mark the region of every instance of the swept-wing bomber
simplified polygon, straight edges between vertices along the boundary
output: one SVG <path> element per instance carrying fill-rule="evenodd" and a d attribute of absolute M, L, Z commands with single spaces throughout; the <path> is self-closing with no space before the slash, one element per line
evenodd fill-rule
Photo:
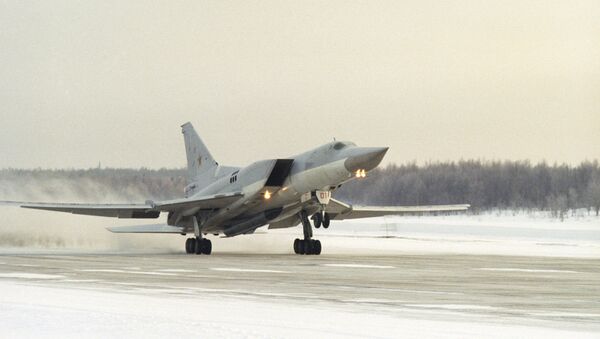
<path fill-rule="evenodd" d="M 203 235 L 212 234 L 222 234 L 227 237 L 254 233 L 257 228 L 267 225 L 272 229 L 294 227 L 302 224 L 303 237 L 294 241 L 293 247 L 296 254 L 321 254 L 321 241 L 313 239 L 313 227 L 329 228 L 331 220 L 339 220 L 394 215 L 440 212 L 465 211 L 470 205 L 400 206 L 377 207 L 371 206 L 355 206 L 333 199 L 331 194 L 343 184 L 354 179 L 364 178 L 366 173 L 379 165 L 387 151 L 388 147 L 358 147 L 353 142 L 334 141 L 298 155 L 283 159 L 270 159 L 258 161 L 242 168 L 222 166 L 213 157 L 189 121 L 181 127 L 185 142 L 189 183 L 184 189 L 184 198 L 166 201 L 147 201 L 143 204 L 88 204 L 66 203 L 18 203 L 21 207 L 96 216 L 144 219 L 158 218 L 161 213 L 168 213 L 167 224 L 114 227 L 108 227 L 109 231 L 116 233 L 155 233 L 194 234 L 185 241 L 186 253 L 207 254 L 212 253 L 212 243 Z"/>

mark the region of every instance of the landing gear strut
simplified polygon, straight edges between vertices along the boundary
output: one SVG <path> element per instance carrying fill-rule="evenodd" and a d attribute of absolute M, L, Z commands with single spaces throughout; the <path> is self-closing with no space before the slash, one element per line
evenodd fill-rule
<path fill-rule="evenodd" d="M 300 213 L 300 217 L 302 222 L 303 227 L 304 239 L 295 239 L 294 244 L 294 251 L 296 254 L 319 255 L 322 249 L 320 241 L 311 239 L 313 235 L 312 228 L 307 215 L 306 211 L 302 210 Z M 316 226 L 316 219 L 312 219 L 315 221 L 315 228 Z M 321 216 L 320 213 L 317 213 L 318 215 Z"/>

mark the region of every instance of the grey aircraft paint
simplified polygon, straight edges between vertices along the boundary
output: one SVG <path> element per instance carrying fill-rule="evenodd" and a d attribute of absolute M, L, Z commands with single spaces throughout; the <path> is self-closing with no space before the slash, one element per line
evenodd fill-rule
<path fill-rule="evenodd" d="M 184 190 L 184 198 L 158 202 L 148 201 L 143 204 L 99 204 L 11 202 L 21 207 L 99 216 L 125 218 L 157 218 L 163 212 L 168 212 L 167 225 L 147 225 L 107 228 L 113 233 L 175 233 L 185 235 L 191 232 L 195 237 L 186 239 L 186 253 L 211 254 L 212 246 L 211 241 L 202 237 L 207 234 L 223 234 L 227 237 L 253 233 L 257 228 L 267 225 L 271 228 L 293 227 L 302 224 L 304 239 L 295 239 L 294 250 L 296 254 L 321 254 L 321 241 L 312 239 L 312 226 L 309 220 L 310 215 L 315 227 L 329 227 L 330 220 L 338 220 L 389 215 L 465 211 L 470 205 L 404 206 L 383 207 L 353 206 L 331 198 L 332 193 L 341 185 L 351 180 L 365 177 L 367 172 L 379 166 L 389 147 L 358 147 L 353 142 L 333 141 L 298 155 L 282 159 L 270 159 L 258 161 L 242 168 L 223 166 L 219 164 L 193 128 L 190 122 L 182 125 L 186 151 L 189 183 Z"/>

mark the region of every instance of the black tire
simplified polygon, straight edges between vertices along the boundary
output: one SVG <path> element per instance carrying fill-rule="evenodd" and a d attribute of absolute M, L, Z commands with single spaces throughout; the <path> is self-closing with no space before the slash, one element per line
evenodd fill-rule
<path fill-rule="evenodd" d="M 202 254 L 202 248 L 203 243 L 202 240 L 204 239 L 196 239 L 198 238 L 194 239 L 194 253 L 198 255 Z"/>
<path fill-rule="evenodd" d="M 185 244 L 185 249 L 187 254 L 191 254 L 193 252 L 192 245 L 192 238 L 187 238 Z"/>
<path fill-rule="evenodd" d="M 328 213 L 324 213 L 323 220 L 323 222 L 322 223 L 324 228 L 328 228 L 330 224 L 330 217 Z"/>
<path fill-rule="evenodd" d="M 314 240 L 313 249 L 313 254 L 318 255 L 320 255 L 322 250 L 321 243 L 319 240 Z"/>
<path fill-rule="evenodd" d="M 296 238 L 294 241 L 293 246 L 295 254 L 300 254 L 300 239 Z"/>
<path fill-rule="evenodd" d="M 299 240 L 299 254 L 303 255 L 306 254 L 306 249 L 305 245 L 306 241 L 304 240 Z"/>
<path fill-rule="evenodd" d="M 212 242 L 208 239 L 202 239 L 203 243 L 202 249 L 202 253 L 206 255 L 210 255 L 212 251 Z"/>
<path fill-rule="evenodd" d="M 320 228 L 321 224 L 322 224 L 323 218 L 322 214 L 319 212 L 317 213 L 315 213 L 312 218 L 313 219 L 313 223 L 315 228 Z"/>
<path fill-rule="evenodd" d="M 310 240 L 304 240 L 304 252 L 306 255 L 310 255 L 313 254 L 313 241 L 309 239 Z"/>

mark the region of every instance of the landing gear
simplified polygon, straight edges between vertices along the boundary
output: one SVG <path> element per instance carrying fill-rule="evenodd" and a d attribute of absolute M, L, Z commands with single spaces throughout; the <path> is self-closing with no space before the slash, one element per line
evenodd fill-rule
<path fill-rule="evenodd" d="M 195 238 L 187 238 L 185 245 L 186 253 L 189 254 L 198 254 L 196 255 L 203 254 L 210 255 L 212 251 L 212 244 L 210 240 L 202 238 L 202 235 L 196 216 L 193 216 L 192 219 L 194 228 Z"/>
<path fill-rule="evenodd" d="M 187 240 L 186 238 L 185 249 L 187 254 L 191 254 L 195 252 L 195 239 L 193 238 L 188 238 Z"/>
<path fill-rule="evenodd" d="M 317 212 L 310 218 L 314 221 L 313 222 L 315 228 L 320 228 L 322 224 L 323 228 L 328 228 L 330 224 L 330 217 L 328 213 Z"/>
<path fill-rule="evenodd" d="M 212 251 L 212 244 L 209 239 L 199 238 L 188 238 L 185 244 L 186 254 L 201 254 L 210 255 Z"/>
<path fill-rule="evenodd" d="M 208 239 L 201 238 L 199 239 L 195 239 L 196 241 L 195 254 L 201 254 L 210 255 L 212 251 L 212 244 L 210 240 Z"/>
<path fill-rule="evenodd" d="M 314 227 L 316 228 L 320 228 L 321 225 L 323 220 L 323 216 L 321 212 L 318 212 L 314 214 L 311 219 L 313 220 Z"/>
<path fill-rule="evenodd" d="M 316 255 L 320 255 L 322 247 L 321 246 L 321 241 L 312 239 L 305 240 L 295 239 L 294 244 L 294 252 L 297 254 Z"/>
<path fill-rule="evenodd" d="M 300 212 L 300 216 L 302 223 L 303 227 L 304 239 L 295 239 L 294 244 L 294 251 L 296 254 L 319 255 L 322 249 L 320 241 L 311 239 L 313 235 L 312 228 L 310 222 L 309 222 L 307 213 L 304 210 Z M 318 213 L 312 216 L 315 223 L 315 227 L 320 227 L 322 221 L 321 217 L 322 217 L 321 213 Z M 317 220 L 319 220 L 318 225 L 320 226 L 317 226 Z"/>

